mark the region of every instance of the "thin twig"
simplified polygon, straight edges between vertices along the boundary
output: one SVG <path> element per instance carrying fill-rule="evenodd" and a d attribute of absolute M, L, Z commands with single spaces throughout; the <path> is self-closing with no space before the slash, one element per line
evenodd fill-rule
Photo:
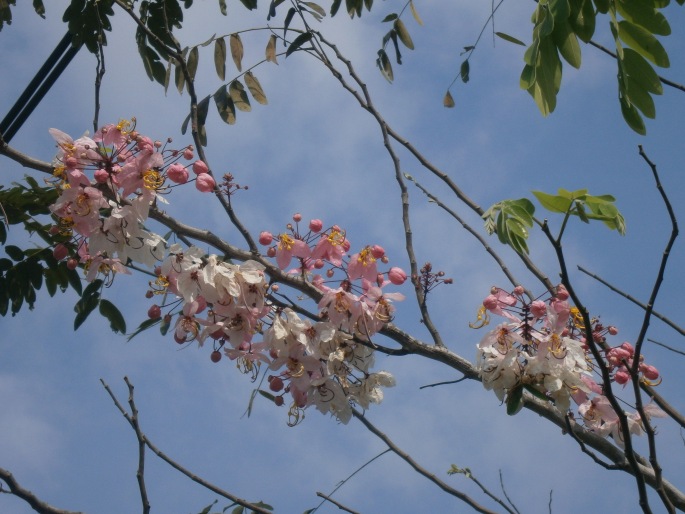
<path fill-rule="evenodd" d="M 598 275 L 587 270 L 581 266 L 578 266 L 578 270 L 598 281 L 614 292 L 625 298 L 631 302 L 645 310 L 647 309 L 647 305 L 641 302 L 629 294 L 621 290 L 600 277 Z M 656 317 L 678 332 L 685 337 L 685 330 L 666 317 L 657 312 L 652 309 L 652 317 Z"/>
<path fill-rule="evenodd" d="M 499 473 L 499 477 L 501 489 L 506 499 L 512 508 L 516 513 L 520 514 L 520 512 L 511 499 L 508 494 L 504 485 L 503 476 L 502 470 L 500 468 Z"/>
<path fill-rule="evenodd" d="M 359 420 L 368 430 L 378 437 L 397 455 L 410 465 L 417 472 L 427 478 L 445 492 L 461 500 L 478 512 L 494 514 L 494 512 L 482 506 L 476 502 L 466 494 L 451 487 L 431 473 L 426 470 L 410 457 L 407 453 L 402 450 L 386 435 L 377 428 L 360 412 L 353 408 L 352 410 L 353 416 Z"/>
<path fill-rule="evenodd" d="M 336 506 L 341 510 L 345 511 L 351 514 L 360 514 L 360 513 L 345 506 L 339 502 L 320 492 L 317 492 L 316 495 L 331 503 Z"/>
<path fill-rule="evenodd" d="M 209 490 L 237 504 L 247 508 L 259 514 L 273 514 L 272 510 L 267 510 L 259 506 L 246 501 L 224 490 L 194 474 L 169 457 L 157 448 L 148 438 L 143 432 L 138 430 L 135 435 L 156 455 L 172 467 L 180 472 L 187 477 Z M 100 381 L 117 408 L 131 426 L 135 428 L 133 419 L 131 414 L 127 412 L 104 380 L 100 378 Z M 129 387 L 129 404 L 134 406 L 133 393 L 133 389 L 126 377 L 124 379 Z"/>
<path fill-rule="evenodd" d="M 463 376 L 465 377 L 463 377 L 455 380 L 447 381 L 424 385 L 419 387 L 419 389 L 423 389 L 438 386 L 444 385 L 455 384 L 461 382 L 465 380 L 470 377 Z"/>

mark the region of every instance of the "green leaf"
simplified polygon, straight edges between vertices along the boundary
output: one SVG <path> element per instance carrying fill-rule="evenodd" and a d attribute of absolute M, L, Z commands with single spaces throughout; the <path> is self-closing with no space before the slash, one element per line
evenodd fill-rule
<path fill-rule="evenodd" d="M 501 32 L 495 32 L 495 35 L 508 42 L 525 47 L 526 45 L 525 43 L 518 39 L 505 33 Z"/>
<path fill-rule="evenodd" d="M 580 2 L 576 1 L 571 3 L 571 15 L 569 19 L 574 32 L 583 42 L 588 43 L 592 38 L 595 32 L 596 18 L 595 12 L 591 0 L 580 0 Z"/>
<path fill-rule="evenodd" d="M 408 49 L 413 50 L 414 48 L 414 44 L 409 33 L 401 19 L 397 18 L 394 22 L 394 27 L 398 35 L 400 40 Z"/>
<path fill-rule="evenodd" d="M 621 63 L 623 72 L 647 91 L 653 94 L 661 95 L 663 92 L 663 86 L 657 74 L 651 65 L 639 54 L 635 51 L 626 47 L 623 51 L 623 56 Z"/>
<path fill-rule="evenodd" d="M 647 118 L 654 119 L 656 114 L 655 104 L 649 93 L 635 80 L 630 77 L 626 77 L 624 81 L 625 87 L 625 94 L 630 103 L 639 109 Z"/>
<path fill-rule="evenodd" d="M 111 329 L 116 333 L 120 333 L 124 334 L 126 331 L 126 324 L 123 316 L 117 307 L 109 301 L 105 299 L 101 299 L 99 303 L 99 311 L 110 323 Z"/>
<path fill-rule="evenodd" d="M 396 20 L 397 18 L 398 20 L 398 15 L 395 13 L 390 13 L 382 20 L 382 24 L 383 23 Z"/>
<path fill-rule="evenodd" d="M 76 304 L 74 308 L 76 315 L 74 322 L 74 330 L 77 330 L 85 321 L 93 310 L 98 306 L 100 297 L 99 293 L 95 293 L 90 295 L 84 295 Z"/>
<path fill-rule="evenodd" d="M 573 202 L 570 199 L 559 196 L 552 195 L 539 191 L 532 191 L 533 194 L 544 208 L 552 212 L 563 213 L 567 213 L 571 207 Z"/>
<path fill-rule="evenodd" d="M 659 41 L 648 31 L 641 27 L 625 20 L 618 22 L 619 36 L 626 44 L 658 66 L 666 68 L 670 66 L 669 58 L 666 51 Z"/>
<path fill-rule="evenodd" d="M 516 385 L 515 387 L 507 392 L 507 396 L 505 401 L 508 415 L 512 416 L 518 413 L 523 407 L 523 387 L 520 385 Z"/>
<path fill-rule="evenodd" d="M 646 135 L 646 128 L 643 120 L 635 106 L 632 105 L 624 96 L 620 95 L 619 98 L 622 114 L 624 119 L 631 129 L 641 135 Z"/>
<path fill-rule="evenodd" d="M 572 66 L 577 69 L 580 68 L 581 62 L 581 51 L 576 34 L 574 33 L 570 24 L 566 21 L 555 24 L 555 29 L 553 33 L 553 38 L 561 56 Z"/>
<path fill-rule="evenodd" d="M 264 105 L 269 104 L 263 90 L 259 82 L 252 72 L 248 71 L 244 77 L 245 82 L 252 96 L 259 104 Z"/>
<path fill-rule="evenodd" d="M 469 74 L 470 70 L 469 59 L 465 59 L 462 63 L 460 67 L 460 76 L 463 82 L 466 83 L 469 81 Z"/>
<path fill-rule="evenodd" d="M 260 395 L 261 395 L 269 400 L 273 402 L 275 402 L 275 396 L 272 394 L 264 390 L 260 389 L 258 391 Z"/>
<path fill-rule="evenodd" d="M 667 36 L 671 34 L 671 28 L 665 16 L 654 7 L 653 2 L 636 0 L 630 1 L 622 1 L 616 2 L 616 6 L 619 13 L 627 20 L 635 24 L 640 26 L 653 34 Z"/>
<path fill-rule="evenodd" d="M 163 318 L 158 318 L 156 319 L 148 319 L 141 323 L 135 331 L 128 336 L 127 341 L 129 341 L 142 332 L 155 325 L 161 322 Z"/>
<path fill-rule="evenodd" d="M 183 73 L 182 67 L 176 63 L 174 72 L 175 74 L 175 82 L 178 92 L 182 95 L 185 84 L 185 76 Z"/>
<path fill-rule="evenodd" d="M 219 5 L 222 15 L 226 16 L 227 14 L 227 7 L 226 0 L 219 0 Z"/>
<path fill-rule="evenodd" d="M 250 10 L 253 10 L 257 8 L 257 0 L 240 0 L 243 5 Z"/>
<path fill-rule="evenodd" d="M 288 48 L 286 52 L 286 58 L 294 52 L 298 50 L 301 46 L 308 42 L 312 39 L 312 32 L 306 32 L 297 36 L 293 41 Z"/>
<path fill-rule="evenodd" d="M 215 69 L 220 80 L 225 81 L 226 65 L 227 52 L 226 49 L 226 43 L 224 38 L 220 38 L 215 41 L 214 54 Z"/>
<path fill-rule="evenodd" d="M 207 506 L 201 511 L 197 514 L 209 514 L 212 508 L 218 501 L 219 500 L 216 500 Z"/>
<path fill-rule="evenodd" d="M 9 245 L 4 247 L 5 253 L 11 258 L 15 261 L 22 261 L 25 257 L 24 252 L 18 247 L 13 245 Z"/>

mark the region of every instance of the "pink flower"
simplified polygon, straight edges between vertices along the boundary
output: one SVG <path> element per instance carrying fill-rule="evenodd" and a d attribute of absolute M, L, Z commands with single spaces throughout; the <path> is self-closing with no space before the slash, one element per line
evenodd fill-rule
<path fill-rule="evenodd" d="M 532 315 L 536 318 L 540 318 L 544 317 L 547 313 L 547 305 L 542 300 L 536 300 L 531 303 L 530 307 L 530 311 Z"/>
<path fill-rule="evenodd" d="M 346 238 L 344 233 L 339 228 L 333 227 L 331 233 L 322 235 L 312 254 L 312 259 L 322 259 L 327 260 L 332 264 L 339 267 L 342 263 L 342 258 L 349 247 L 349 243 Z"/>
<path fill-rule="evenodd" d="M 279 243 L 276 250 L 276 258 L 279 268 L 283 270 L 288 267 L 292 258 L 295 257 L 303 259 L 306 259 L 310 257 L 310 250 L 308 246 L 304 241 L 294 238 L 287 234 L 284 233 L 279 236 Z"/>
<path fill-rule="evenodd" d="M 362 278 L 370 282 L 375 281 L 378 273 L 377 271 L 376 258 L 373 257 L 371 247 L 367 246 L 358 253 L 351 256 L 348 268 L 348 272 L 350 280 L 354 280 L 358 278 Z"/>
<path fill-rule="evenodd" d="M 215 189 L 216 185 L 215 180 L 207 173 L 202 173 L 197 176 L 196 183 L 196 187 L 199 191 L 204 192 L 211 192 Z"/>

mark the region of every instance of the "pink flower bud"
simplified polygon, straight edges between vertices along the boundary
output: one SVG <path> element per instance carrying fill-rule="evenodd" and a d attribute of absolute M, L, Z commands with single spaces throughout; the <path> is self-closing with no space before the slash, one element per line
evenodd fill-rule
<path fill-rule="evenodd" d="M 292 219 L 297 223 L 301 222 L 302 216 L 300 213 L 295 213 Z"/>
<path fill-rule="evenodd" d="M 530 310 L 533 316 L 537 318 L 540 318 L 545 316 L 547 312 L 547 308 L 546 303 L 540 300 L 537 300 L 532 302 L 530 306 Z"/>
<path fill-rule="evenodd" d="M 634 354 L 634 349 L 630 343 L 629 342 L 625 342 L 621 344 L 621 347 L 629 352 L 631 356 Z"/>
<path fill-rule="evenodd" d="M 259 243 L 264 246 L 267 246 L 271 244 L 273 240 L 273 234 L 267 231 L 262 231 L 259 236 Z"/>
<path fill-rule="evenodd" d="M 326 272 L 326 276 L 329 278 L 332 278 L 334 274 L 334 271 L 332 269 L 328 269 Z"/>
<path fill-rule="evenodd" d="M 193 152 L 192 148 L 188 147 L 190 148 L 186 148 L 183 153 L 183 157 L 187 160 L 191 160 L 194 156 L 194 152 Z"/>
<path fill-rule="evenodd" d="M 617 327 L 613 326 L 609 326 L 608 329 L 608 333 L 611 335 L 616 335 L 618 334 L 618 330 Z"/>
<path fill-rule="evenodd" d="M 209 170 L 207 164 L 205 163 L 201 160 L 197 160 L 192 166 L 193 172 L 198 175 L 204 174 L 208 173 Z"/>
<path fill-rule="evenodd" d="M 614 377 L 616 383 L 623 385 L 627 383 L 630 379 L 630 374 L 625 370 L 620 370 L 618 371 L 617 371 Z"/>
<path fill-rule="evenodd" d="M 103 169 L 99 169 L 95 171 L 94 176 L 95 181 L 101 184 L 102 184 L 106 183 L 109 177 L 109 173 L 105 170 Z"/>
<path fill-rule="evenodd" d="M 68 254 L 68 249 L 64 244 L 60 243 L 58 244 L 57 244 L 53 250 L 53 256 L 56 260 L 60 261 L 65 258 Z"/>
<path fill-rule="evenodd" d="M 197 176 L 196 183 L 196 187 L 199 191 L 204 192 L 212 192 L 215 188 L 216 184 L 213 178 L 207 173 L 202 173 Z"/>
<path fill-rule="evenodd" d="M 71 156 L 73 157 L 68 157 L 64 162 L 67 168 L 74 168 L 78 165 L 78 161 L 75 157 Z"/>
<path fill-rule="evenodd" d="M 497 297 L 491 294 L 486 297 L 483 301 L 483 305 L 487 310 L 492 311 L 493 311 L 499 307 L 499 301 L 498 303 Z"/>
<path fill-rule="evenodd" d="M 522 296 L 526 290 L 523 288 L 524 287 L 519 285 L 514 288 L 513 293 L 514 294 L 518 296 Z"/>
<path fill-rule="evenodd" d="M 323 226 L 323 224 L 322 220 L 318 219 L 312 219 L 309 224 L 309 228 L 312 232 L 317 233 L 321 231 Z"/>
<path fill-rule="evenodd" d="M 376 259 L 380 259 L 385 255 L 385 251 L 384 248 L 378 245 L 374 245 L 371 249 L 372 256 Z"/>
<path fill-rule="evenodd" d="M 314 263 L 314 268 L 317 269 L 321 269 L 323 268 L 325 264 L 323 260 L 321 259 L 317 259 Z"/>
<path fill-rule="evenodd" d="M 277 251 L 275 247 L 271 246 L 273 247 L 268 248 L 267 252 L 267 256 L 272 258 L 275 257 Z"/>
<path fill-rule="evenodd" d="M 189 177 L 188 171 L 184 166 L 179 163 L 175 163 L 168 167 L 167 174 L 168 178 L 175 183 L 179 184 L 183 184 L 187 182 Z"/>
<path fill-rule="evenodd" d="M 148 310 L 148 317 L 151 319 L 157 319 L 161 317 L 161 307 L 155 304 L 151 306 Z"/>
<path fill-rule="evenodd" d="M 388 274 L 388 278 L 392 284 L 396 285 L 400 285 L 404 283 L 407 278 L 407 274 L 400 267 L 394 267 L 389 270 Z"/>
<path fill-rule="evenodd" d="M 646 379 L 650 380 L 657 380 L 659 377 L 659 371 L 654 366 L 643 364 L 640 365 L 640 370 L 643 374 Z"/>
<path fill-rule="evenodd" d="M 78 264 L 78 260 L 75 258 L 71 258 L 67 260 L 67 268 L 71 270 L 73 270 L 77 268 Z"/>
<path fill-rule="evenodd" d="M 351 246 L 351 244 L 349 240 L 347 239 L 345 239 L 342 244 L 342 247 L 345 252 L 348 252 Z"/>
<path fill-rule="evenodd" d="M 569 294 L 567 290 L 563 284 L 559 284 L 556 289 L 556 298 L 563 301 L 567 300 L 569 298 Z"/>

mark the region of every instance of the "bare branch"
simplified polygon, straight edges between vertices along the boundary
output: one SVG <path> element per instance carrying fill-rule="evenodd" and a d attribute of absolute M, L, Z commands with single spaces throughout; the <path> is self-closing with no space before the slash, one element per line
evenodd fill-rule
<path fill-rule="evenodd" d="M 237 504 L 250 509 L 259 514 L 273 514 L 271 510 L 267 510 L 255 504 L 246 501 L 226 491 L 194 474 L 169 457 L 156 447 L 139 428 L 137 430 L 137 412 L 133 397 L 133 387 L 125 376 L 124 380 L 129 388 L 129 404 L 136 415 L 135 422 L 132 414 L 127 412 L 118 400 L 108 385 L 101 378 L 100 380 L 103 386 L 113 401 L 115 405 L 135 431 L 140 443 L 141 439 L 147 447 L 161 459 L 187 477 L 209 490 Z"/>
<path fill-rule="evenodd" d="M 316 495 L 331 503 L 336 506 L 341 510 L 342 510 L 351 514 L 359 514 L 358 512 L 347 507 L 343 505 L 339 502 L 335 500 L 321 492 L 317 492 Z"/>
<path fill-rule="evenodd" d="M 464 493 L 453 488 L 422 467 L 405 452 L 395 445 L 395 443 L 386 435 L 378 429 L 361 413 L 353 408 L 352 411 L 354 417 L 361 421 L 368 430 L 378 437 L 397 455 L 410 465 L 417 472 L 427 478 L 445 492 L 461 500 L 478 512 L 494 514 L 494 512 L 480 505 Z"/>
<path fill-rule="evenodd" d="M 25 501 L 32 509 L 40 514 L 82 514 L 82 513 L 60 509 L 52 506 L 41 500 L 30 491 L 19 484 L 10 471 L 0 468 L 0 479 L 4 481 L 7 485 L 11 494 Z"/>

